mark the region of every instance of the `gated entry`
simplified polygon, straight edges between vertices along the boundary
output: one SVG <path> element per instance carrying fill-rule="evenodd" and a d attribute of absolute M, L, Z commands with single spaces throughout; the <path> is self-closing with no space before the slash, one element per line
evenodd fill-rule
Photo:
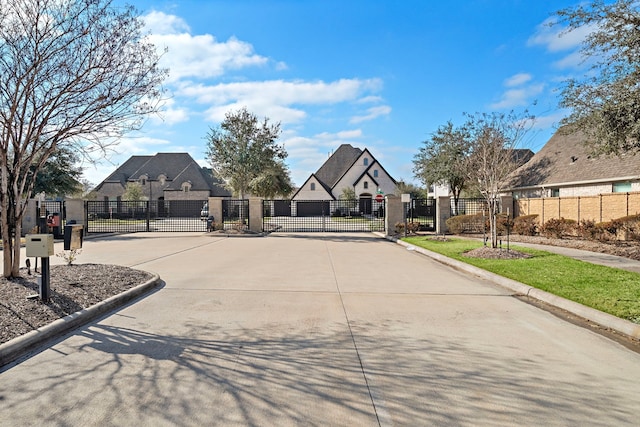
<path fill-rule="evenodd" d="M 153 201 L 87 201 L 85 207 L 87 233 L 116 232 L 146 232 L 150 231 L 169 232 L 206 232 L 206 221 L 201 219 L 200 212 L 207 200 L 155 200 Z"/>
<path fill-rule="evenodd" d="M 263 205 L 263 231 L 268 232 L 359 232 L 384 231 L 384 223 L 385 201 L 379 202 L 368 198 L 370 204 L 366 212 L 360 211 L 361 203 L 357 200 L 264 200 Z"/>

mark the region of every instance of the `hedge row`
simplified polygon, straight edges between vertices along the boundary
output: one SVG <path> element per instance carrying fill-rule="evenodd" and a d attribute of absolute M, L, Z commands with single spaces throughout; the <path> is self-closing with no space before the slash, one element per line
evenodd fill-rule
<path fill-rule="evenodd" d="M 540 235 L 551 238 L 557 238 L 576 237 L 589 240 L 609 241 L 616 240 L 640 240 L 640 215 L 631 215 L 605 222 L 599 223 L 589 220 L 582 220 L 578 222 L 574 220 L 562 218 L 553 218 L 541 225 L 538 222 L 538 215 L 523 215 L 512 220 L 505 214 L 499 214 L 497 220 L 497 228 L 498 234 L 505 234 L 508 226 L 513 234 L 517 234 L 531 236 Z M 453 234 L 476 233 L 481 233 L 489 229 L 488 219 L 481 214 L 474 215 L 461 215 L 449 218 L 446 222 L 448 228 Z"/>

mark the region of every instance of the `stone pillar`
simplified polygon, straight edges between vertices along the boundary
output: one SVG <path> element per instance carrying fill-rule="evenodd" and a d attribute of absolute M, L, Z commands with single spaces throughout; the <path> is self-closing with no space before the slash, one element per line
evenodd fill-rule
<path fill-rule="evenodd" d="M 385 219 L 385 232 L 387 236 L 392 235 L 396 233 L 395 227 L 398 222 L 404 223 L 403 204 L 400 197 L 393 195 L 387 195 L 385 198 L 386 202 Z"/>
<path fill-rule="evenodd" d="M 219 197 L 208 197 L 208 206 L 209 216 L 214 216 L 214 222 L 217 223 L 222 224 L 223 218 L 222 202 L 223 198 Z"/>
<path fill-rule="evenodd" d="M 446 224 L 446 220 L 451 217 L 451 197 L 447 196 L 436 197 L 436 233 L 441 234 L 445 234 L 448 230 Z"/>
<path fill-rule="evenodd" d="M 86 226 L 85 221 L 85 204 L 84 200 L 80 199 L 66 199 L 65 202 L 66 217 L 65 218 L 67 223 L 72 220 L 77 224 Z"/>
<path fill-rule="evenodd" d="M 504 196 L 500 196 L 501 202 L 502 212 L 500 213 L 508 213 L 512 219 L 514 216 L 514 200 L 512 196 L 510 195 L 502 195 Z"/>
<path fill-rule="evenodd" d="M 38 226 L 39 214 L 37 208 L 37 200 L 33 199 L 26 200 L 27 206 L 22 221 L 22 235 L 30 234 L 34 227 Z"/>
<path fill-rule="evenodd" d="M 262 232 L 263 218 L 263 198 L 258 198 L 253 197 L 249 199 L 249 230 L 253 232 Z"/>

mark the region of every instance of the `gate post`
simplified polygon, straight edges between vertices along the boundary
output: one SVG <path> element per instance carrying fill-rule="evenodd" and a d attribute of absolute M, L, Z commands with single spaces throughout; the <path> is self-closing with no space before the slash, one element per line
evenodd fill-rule
<path fill-rule="evenodd" d="M 401 201 L 400 197 L 393 195 L 386 195 L 385 198 L 386 205 L 385 210 L 385 233 L 387 236 L 392 235 L 395 231 L 395 225 L 400 222 L 404 222 L 403 208 L 403 204 Z"/>
<path fill-rule="evenodd" d="M 451 217 L 451 198 L 448 196 L 441 196 L 436 198 L 436 234 L 445 234 L 448 230 L 446 224 L 446 220 Z"/>
<path fill-rule="evenodd" d="M 208 197 L 208 212 L 209 216 L 213 216 L 216 223 L 223 224 L 223 213 L 222 202 L 223 198 L 217 197 Z"/>
<path fill-rule="evenodd" d="M 263 198 L 251 197 L 249 200 L 249 230 L 253 232 L 262 232 L 263 222 Z"/>
<path fill-rule="evenodd" d="M 84 211 L 85 207 L 84 200 L 80 199 L 65 199 L 65 205 L 66 213 L 65 218 L 67 223 L 72 220 L 75 221 L 75 224 L 86 226 L 85 221 L 86 215 Z"/>

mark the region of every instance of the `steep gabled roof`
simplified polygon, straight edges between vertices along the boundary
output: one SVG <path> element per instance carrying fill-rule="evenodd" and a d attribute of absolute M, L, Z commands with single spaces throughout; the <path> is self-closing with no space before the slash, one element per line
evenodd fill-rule
<path fill-rule="evenodd" d="M 355 148 L 349 144 L 342 144 L 326 161 L 315 174 L 316 178 L 327 188 L 333 188 L 338 182 L 341 177 L 345 174 L 358 158 L 362 152 L 359 148 Z"/>
<path fill-rule="evenodd" d="M 132 156 L 120 166 L 99 185 L 96 189 L 99 189 L 103 183 L 110 182 L 110 183 L 117 182 L 121 183 L 124 186 L 131 175 L 137 170 L 144 164 L 150 160 L 153 156 L 143 155 L 145 156 Z"/>
<path fill-rule="evenodd" d="M 174 180 L 178 174 L 182 172 L 187 167 L 192 164 L 197 164 L 188 153 L 158 153 L 154 156 L 149 156 L 150 158 L 128 177 L 129 179 L 136 180 L 142 175 L 146 174 L 151 179 L 156 179 L 159 175 L 164 174 L 168 180 Z"/>
<path fill-rule="evenodd" d="M 609 182 L 625 180 L 640 177 L 640 156 L 629 153 L 619 156 L 606 155 L 594 156 L 585 144 L 585 138 L 581 131 L 569 134 L 558 130 L 540 151 L 533 156 L 530 160 L 513 173 L 510 182 L 510 189 L 548 187 L 591 182 Z"/>

